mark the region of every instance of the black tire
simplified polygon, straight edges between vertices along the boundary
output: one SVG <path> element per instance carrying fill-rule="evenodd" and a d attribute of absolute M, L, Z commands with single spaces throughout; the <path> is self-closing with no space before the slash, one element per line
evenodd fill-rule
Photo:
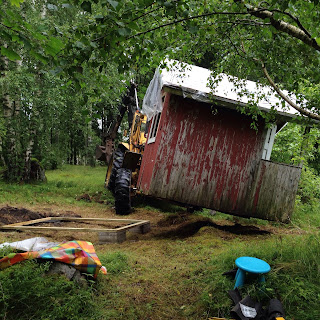
<path fill-rule="evenodd" d="M 125 148 L 119 146 L 115 152 L 113 156 L 113 160 L 111 164 L 109 165 L 112 165 L 112 169 L 107 187 L 114 195 L 115 192 L 115 188 L 117 173 L 120 168 L 121 168 L 123 161 L 125 152 Z"/>
<path fill-rule="evenodd" d="M 126 215 L 132 212 L 131 203 L 130 191 L 131 185 L 131 169 L 121 168 L 118 171 L 116 180 L 115 185 L 115 204 L 116 214 L 121 215 Z"/>

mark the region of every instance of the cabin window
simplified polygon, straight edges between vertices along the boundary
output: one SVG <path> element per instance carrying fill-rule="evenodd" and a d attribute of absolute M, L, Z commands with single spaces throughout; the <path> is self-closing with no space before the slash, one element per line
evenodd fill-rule
<path fill-rule="evenodd" d="M 274 141 L 275 136 L 277 128 L 277 125 L 273 125 L 272 127 L 268 128 L 265 142 L 263 151 L 262 158 L 264 160 L 270 160 L 270 158 Z"/>
<path fill-rule="evenodd" d="M 151 143 L 155 142 L 156 137 L 158 129 L 159 123 L 160 123 L 161 113 L 158 113 L 153 117 L 149 135 L 148 144 Z"/>

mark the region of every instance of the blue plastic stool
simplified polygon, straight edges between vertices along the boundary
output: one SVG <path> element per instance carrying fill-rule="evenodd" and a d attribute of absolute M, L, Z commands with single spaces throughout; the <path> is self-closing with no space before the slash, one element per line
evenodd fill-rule
<path fill-rule="evenodd" d="M 260 259 L 252 257 L 238 257 L 235 262 L 238 268 L 235 278 L 235 283 L 234 290 L 235 288 L 243 286 L 243 285 L 245 281 L 245 274 L 246 272 L 250 273 L 259 274 L 260 275 L 259 282 L 265 282 L 265 279 L 264 274 L 268 273 L 271 269 L 270 265 L 266 262 Z"/>

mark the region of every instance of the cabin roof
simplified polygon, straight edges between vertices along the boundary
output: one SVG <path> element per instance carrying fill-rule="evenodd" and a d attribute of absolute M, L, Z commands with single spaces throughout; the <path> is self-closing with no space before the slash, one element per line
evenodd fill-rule
<path fill-rule="evenodd" d="M 269 112 L 274 108 L 277 113 L 285 118 L 293 118 L 299 116 L 298 112 L 278 96 L 271 87 L 262 85 L 252 81 L 239 79 L 235 77 L 224 74 L 220 74 L 214 79 L 210 70 L 200 67 L 172 60 L 165 60 L 166 67 L 161 69 L 157 69 L 154 76 L 147 90 L 143 103 L 143 107 L 142 111 L 150 118 L 156 113 L 161 111 L 162 107 L 161 100 L 161 90 L 169 91 L 197 101 L 212 103 L 216 102 L 220 105 L 230 108 L 235 108 L 238 106 L 247 106 L 255 100 L 259 109 L 263 111 Z M 286 91 L 282 91 L 287 95 L 289 95 L 291 100 L 296 101 L 295 96 L 291 95 Z"/>

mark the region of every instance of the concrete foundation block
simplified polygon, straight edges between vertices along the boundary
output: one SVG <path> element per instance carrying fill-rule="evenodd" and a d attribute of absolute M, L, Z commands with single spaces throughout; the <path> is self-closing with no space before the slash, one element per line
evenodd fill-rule
<path fill-rule="evenodd" d="M 99 232 L 98 237 L 99 235 L 99 242 L 102 243 L 121 243 L 125 241 L 126 239 L 126 231 L 118 231 L 114 232 Z"/>
<path fill-rule="evenodd" d="M 151 228 L 150 226 L 150 222 L 146 223 L 142 225 L 141 225 L 128 229 L 129 232 L 134 233 L 140 234 L 144 234 L 149 232 Z"/>

